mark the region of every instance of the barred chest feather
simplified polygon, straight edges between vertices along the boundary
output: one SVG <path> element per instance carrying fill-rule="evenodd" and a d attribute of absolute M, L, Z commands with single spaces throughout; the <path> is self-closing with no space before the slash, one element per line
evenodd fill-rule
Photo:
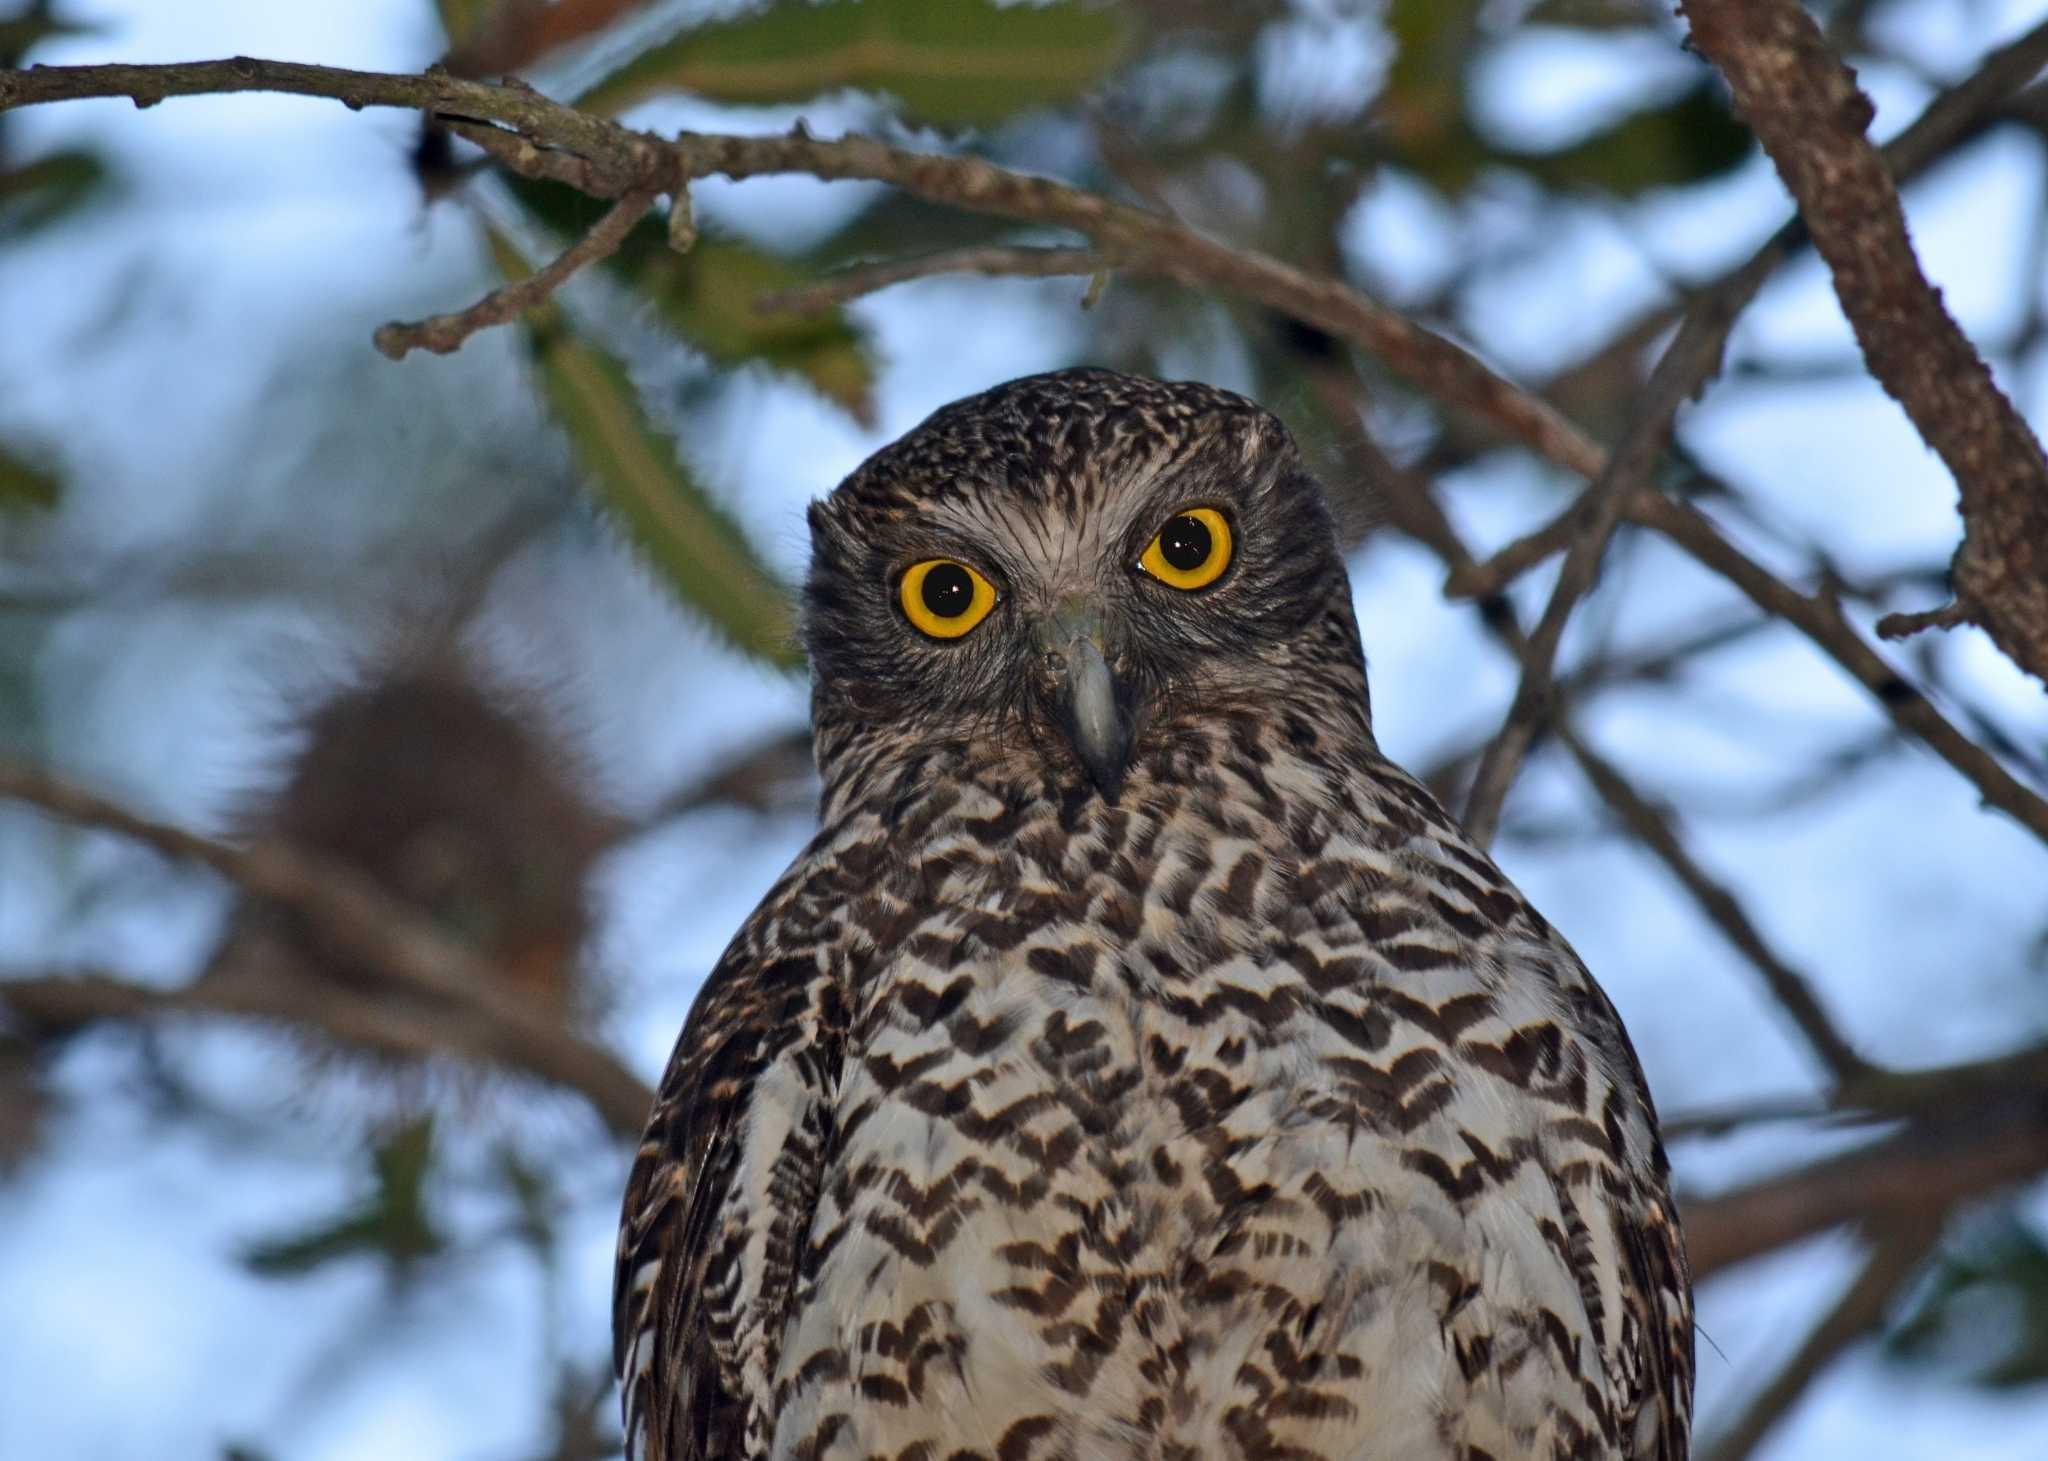
<path fill-rule="evenodd" d="M 750 1266 L 778 1262 L 766 1214 L 782 1204 L 792 1287 L 777 1342 L 748 1346 L 749 1315 L 734 1315 L 739 1350 L 774 1359 L 749 1429 L 775 1458 L 1592 1457 L 1654 1454 L 1655 1407 L 1645 1408 L 1644 1317 L 1626 1224 L 1663 1215 L 1654 1139 L 1620 1026 L 1574 956 L 1412 781 L 1384 761 L 1337 777 L 1325 763 L 1281 757 L 1198 756 L 1176 779 L 1139 782 L 1119 806 L 1075 805 L 969 778 L 900 812 L 890 843 L 917 849 L 836 909 L 852 969 L 837 1069 L 787 1064 L 754 1088 L 738 1153 Z M 828 1152 L 814 1187 L 777 1190 L 794 1142 Z M 869 832 L 854 821 L 826 854 L 841 864 Z"/>

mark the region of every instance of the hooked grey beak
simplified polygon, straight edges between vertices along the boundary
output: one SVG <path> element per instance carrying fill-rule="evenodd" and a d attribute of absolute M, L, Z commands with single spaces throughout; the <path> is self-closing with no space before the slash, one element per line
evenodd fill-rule
<path fill-rule="evenodd" d="M 1054 692 L 1073 751 L 1106 801 L 1115 802 L 1127 772 L 1131 748 L 1131 724 L 1119 687 L 1103 653 L 1103 631 L 1098 616 L 1084 604 L 1069 601 L 1039 631 L 1037 638 L 1054 682 Z"/>

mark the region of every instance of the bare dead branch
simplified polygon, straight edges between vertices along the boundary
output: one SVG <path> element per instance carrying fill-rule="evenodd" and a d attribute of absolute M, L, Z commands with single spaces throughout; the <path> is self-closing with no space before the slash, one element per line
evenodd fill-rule
<path fill-rule="evenodd" d="M 1521 650 L 1521 676 L 1506 721 L 1480 762 L 1463 818 L 1469 833 L 1483 846 L 1491 843 L 1510 787 L 1532 740 L 1549 713 L 1555 658 L 1565 629 L 1582 596 L 1589 590 L 1630 495 L 1647 488 L 1647 481 L 1671 435 L 1677 411 L 1718 369 L 1728 335 L 1751 292 L 1706 294 L 1688 310 L 1677 334 L 1659 360 L 1634 407 L 1634 424 L 1572 510 L 1575 523 L 1565 561 L 1546 608 Z"/>
<path fill-rule="evenodd" d="M 2009 117 L 2004 103 L 2048 65 L 2048 20 L 1989 53 L 1971 75 L 1939 94 L 1916 119 L 1882 148 L 1882 156 L 1897 182 L 1904 184 L 1985 128 Z M 1623 328 L 1593 356 L 1554 379 L 1544 393 L 1554 404 L 1582 394 L 1582 382 L 1605 394 L 1611 369 L 1616 360 L 1632 360 L 1673 324 L 1690 302 L 1706 294 L 1724 294 L 1738 307 L 1743 306 L 1775 269 L 1811 240 L 1797 213 L 1741 265 L 1689 292 L 1691 297 L 1654 307 Z"/>
<path fill-rule="evenodd" d="M 372 339 L 377 349 L 392 360 L 401 360 L 411 349 L 422 348 L 441 355 L 453 352 L 478 330 L 511 322 L 548 299 L 579 270 L 617 252 L 632 229 L 651 208 L 658 194 L 652 190 L 635 190 L 621 197 L 585 234 L 541 270 L 500 287 L 459 312 L 432 316 L 418 322 L 390 322 L 378 328 Z"/>
<path fill-rule="evenodd" d="M 1665 816 L 1614 767 L 1596 757 L 1574 730 L 1568 716 L 1557 716 L 1557 729 L 1588 769 L 1589 778 L 1632 833 L 1660 858 L 1732 944 L 1757 967 L 1767 986 L 1839 1085 L 1876 1074 L 1834 1027 L 1805 978 L 1773 951 L 1732 893 L 1706 875 L 1690 857 Z M 1426 481 L 1388 460 L 1360 425 L 1346 436 L 1346 445 L 1359 466 L 1379 485 L 1396 520 L 1412 535 L 1429 546 L 1454 573 L 1474 562 L 1458 534 L 1435 500 Z M 1528 643 L 1506 598 L 1495 596 L 1486 600 L 1484 618 L 1490 630 L 1513 652 L 1526 659 Z M 1342 406 L 1343 382 L 1328 378 L 1317 382 L 1333 406 Z"/>
<path fill-rule="evenodd" d="M 1938 1213 L 2048 1171 L 2048 1110 L 2038 1089 L 1995 1102 L 1934 1109 L 1893 1137 L 1716 1196 L 1681 1200 L 1690 1261 L 1696 1279 L 1844 1224 L 1861 1221 L 1880 1223 Z"/>
<path fill-rule="evenodd" d="M 1875 1247 L 1854 1279 L 1809 1333 L 1796 1352 L 1734 1422 L 1708 1446 L 1701 1461 L 1745 1461 L 1805 1390 L 1843 1350 L 1873 1329 L 1900 1287 L 1909 1279 L 1937 1244 L 1942 1230 L 1940 1215 L 1912 1214 L 1880 1231 Z"/>
<path fill-rule="evenodd" d="M 610 1129 L 625 1138 L 639 1134 L 652 1103 L 652 1092 L 604 1052 L 563 1031 L 555 1035 L 562 1057 L 543 1068 L 528 1059 L 519 1044 L 505 1042 L 498 1024 L 466 1007 L 378 999 L 337 984 L 298 979 L 210 981 L 175 989 L 149 988 L 99 974 L 0 980 L 0 1016 L 39 1035 L 63 1035 L 104 1023 L 149 1023 L 180 1017 L 251 1019 L 295 1030 L 312 1030 L 345 1045 L 417 1061 L 449 1057 L 521 1071 L 584 1094 Z"/>
<path fill-rule="evenodd" d="M 432 70 L 417 77 L 242 58 L 166 65 L 44 66 L 0 73 L 0 112 L 21 106 L 88 97 L 129 97 L 142 107 L 176 96 L 264 90 L 336 99 L 351 107 L 388 106 L 418 110 L 446 120 L 496 124 L 543 151 L 568 154 L 588 163 L 593 194 L 616 197 L 646 186 L 671 194 L 698 178 L 719 174 L 737 179 L 786 173 L 890 183 L 927 200 L 985 214 L 1073 229 L 1118 259 L 1121 267 L 1187 285 L 1239 294 L 1359 346 L 1430 395 L 1576 473 L 1596 477 L 1605 459 L 1599 446 L 1541 399 L 1506 380 L 1468 350 L 1334 279 L 1312 274 L 1267 255 L 1222 244 L 1170 218 L 1049 179 L 1020 174 L 974 158 L 917 153 L 858 136 L 823 141 L 808 135 L 744 136 L 686 133 L 666 141 L 554 102 L 521 85 L 485 85 Z M 499 145 L 493 154 L 530 176 L 561 176 L 560 160 L 518 162 L 518 149 Z"/>
<path fill-rule="evenodd" d="M 1831 599 L 1806 595 L 1784 583 L 1742 552 L 1697 510 L 1660 493 L 1645 491 L 1634 494 L 1627 507 L 1630 518 L 1665 535 L 1708 569 L 1730 580 L 1766 612 L 1792 624 L 1865 686 L 1903 730 L 1918 738 L 1968 779 L 1984 799 L 2048 843 L 2048 800 L 2019 782 L 1991 753 L 1958 730 L 1921 691 L 1877 654 Z"/>
<path fill-rule="evenodd" d="M 61 820 L 120 834 L 165 854 L 205 865 L 256 896 L 291 909 L 342 949 L 432 1004 L 449 1010 L 474 1027 L 465 1043 L 507 1064 L 586 1095 L 610 1122 L 636 1100 L 640 1108 L 620 1129 L 637 1130 L 646 1113 L 645 1088 L 609 1054 L 536 1016 L 505 991 L 508 982 L 480 956 L 450 938 L 352 870 L 285 844 L 270 842 L 237 848 L 140 815 L 32 767 L 0 761 L 0 797 L 32 805 Z M 377 1043 L 395 1043 L 403 1037 L 389 1032 Z"/>
<path fill-rule="evenodd" d="M 1710 876 L 1692 857 L 1675 827 L 1673 815 L 1637 791 L 1615 766 L 1593 749 L 1569 722 L 1560 717 L 1555 731 L 1591 784 L 1632 835 L 1650 849 L 1687 890 L 1707 917 L 1761 974 L 1771 994 L 1839 1084 L 1850 1084 L 1870 1069 L 1824 1011 L 1808 980 L 1771 949 L 1730 889 Z"/>
<path fill-rule="evenodd" d="M 753 304 L 758 313 L 810 315 L 826 313 L 852 300 L 906 282 L 944 274 L 971 273 L 995 277 L 1026 277 L 1039 278 L 1092 275 L 1111 268 L 1114 260 L 1094 249 L 1029 246 L 976 246 L 941 251 L 918 256 L 858 264 L 837 271 L 820 280 L 758 296 Z"/>
<path fill-rule="evenodd" d="M 1739 110 L 1774 161 L 1834 279 L 1836 292 L 1874 376 L 1899 403 L 1954 476 L 1961 496 L 1963 536 L 1953 570 L 1958 601 L 2013 661 L 2048 684 L 2048 457 L 1924 276 L 1912 249 L 1893 178 L 1865 133 L 1874 109 L 1796 0 L 1684 0 L 1695 44 L 1728 78 Z"/>

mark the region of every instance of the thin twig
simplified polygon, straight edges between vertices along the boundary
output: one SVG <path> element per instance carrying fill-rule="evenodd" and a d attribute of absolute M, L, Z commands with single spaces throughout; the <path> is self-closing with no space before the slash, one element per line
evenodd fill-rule
<path fill-rule="evenodd" d="M 1631 831 L 1668 867 L 1709 918 L 1754 966 L 1839 1085 L 1879 1076 L 1835 1028 L 1803 976 L 1776 954 L 1730 892 L 1705 874 L 1687 853 L 1665 818 L 1614 767 L 1597 759 L 1573 729 L 1568 716 L 1559 715 L 1557 724 L 1568 745 L 1588 758 L 1591 778 Z M 1423 480 L 1387 459 L 1361 426 L 1346 434 L 1346 444 L 1360 467 L 1379 486 L 1396 520 L 1454 571 L 1472 563 L 1471 555 Z M 1483 601 L 1483 618 L 1489 629 L 1513 654 L 1526 657 L 1528 643 L 1506 598 L 1496 596 Z M 1341 403 L 1342 384 L 1331 379 L 1320 383 L 1333 407 Z"/>
<path fill-rule="evenodd" d="M 1569 723 L 1560 719 L 1555 731 L 1600 796 L 1634 836 L 1652 850 L 1694 898 L 1699 907 L 1762 976 L 1773 998 L 1793 1021 L 1808 1044 L 1823 1061 L 1839 1085 L 1853 1082 L 1869 1068 L 1825 1013 L 1808 980 L 1774 953 L 1730 890 L 1713 878 L 1693 859 L 1674 826 L 1672 815 L 1635 790 L 1621 772 L 1590 746 Z"/>
<path fill-rule="evenodd" d="M 477 1039 L 503 1062 L 583 1093 L 610 1119 L 639 1094 L 640 1083 L 610 1055 L 536 1015 L 506 991 L 508 981 L 488 961 L 447 936 L 353 870 L 286 844 L 271 841 L 237 848 L 146 817 L 32 767 L 0 761 L 0 798 L 23 802 L 67 822 L 114 832 L 168 855 L 204 864 L 258 898 L 292 909 L 338 947 L 430 1001 L 457 1010 L 478 1026 Z"/>
<path fill-rule="evenodd" d="M 1658 361 L 1633 408 L 1635 423 L 1574 507 L 1570 547 L 1546 608 L 1522 650 L 1519 685 L 1502 728 L 1480 761 L 1462 820 L 1471 836 L 1483 846 L 1491 843 L 1508 793 L 1528 749 L 1548 713 L 1556 655 L 1565 629 L 1580 599 L 1590 590 L 1609 542 L 1630 497 L 1643 489 L 1671 434 L 1678 409 L 1718 370 L 1729 333 L 1754 289 L 1708 293 L 1688 309 L 1678 333 Z"/>
<path fill-rule="evenodd" d="M 1842 1351 L 1876 1327 L 1893 1297 L 1937 1245 L 1942 1231 L 1941 1213 L 1903 1216 L 1885 1228 L 1860 1271 L 1791 1357 L 1736 1421 L 1704 1450 L 1702 1461 L 1746 1461 L 1802 1394 Z"/>
<path fill-rule="evenodd" d="M 1865 686 L 1903 730 L 1919 739 L 1974 784 L 1985 803 L 2006 813 L 2048 843 L 2048 800 L 2019 782 L 1989 752 L 1958 730 L 1921 691 L 1876 653 L 1831 599 L 1809 596 L 1789 586 L 1744 554 L 1697 510 L 1664 494 L 1645 490 L 1634 495 L 1626 508 L 1630 519 L 1661 533 L 1713 572 L 1731 581 L 1766 612 L 1793 625 Z"/>
<path fill-rule="evenodd" d="M 378 328 L 372 339 L 377 349 L 389 358 L 400 361 L 411 349 L 422 348 L 438 354 L 450 354 L 481 329 L 511 322 L 550 298 L 576 272 L 617 252 L 633 228 L 650 209 L 659 193 L 654 189 L 632 190 L 618 200 L 584 235 L 543 268 L 523 278 L 511 281 L 459 312 L 437 315 L 415 322 L 390 322 Z"/>
<path fill-rule="evenodd" d="M 903 283 L 943 274 L 970 273 L 992 276 L 1039 278 L 1094 275 L 1112 267 L 1114 261 L 1103 252 L 1088 248 L 1021 246 L 972 246 L 909 257 L 852 265 L 816 281 L 756 296 L 754 307 L 758 314 L 822 315 L 854 299 Z"/>
<path fill-rule="evenodd" d="M 1967 611 L 1958 601 L 1953 601 L 1931 610 L 1889 613 L 1878 620 L 1874 627 L 1880 637 L 1889 640 L 1903 639 L 1930 629 L 1955 627 L 1968 621 Z"/>
<path fill-rule="evenodd" d="M 1958 600 L 2013 662 L 2048 683 L 2048 457 L 1924 276 L 1912 248 L 1893 177 L 1865 134 L 1874 108 L 1797 0 L 1684 0 L 1694 43 L 1728 79 L 1740 112 L 1775 163 L 1833 277 L 1835 290 L 1872 373 L 1948 467 L 1960 492 L 1963 533 L 1952 571 Z"/>

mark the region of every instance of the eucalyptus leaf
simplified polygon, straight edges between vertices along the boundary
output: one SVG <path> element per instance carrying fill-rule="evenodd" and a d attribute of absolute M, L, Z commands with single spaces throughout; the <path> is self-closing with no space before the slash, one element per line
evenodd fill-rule
<path fill-rule="evenodd" d="M 105 180 L 105 165 L 97 155 L 83 150 L 68 150 L 50 154 L 14 169 L 0 169 L 0 241 L 23 234 L 66 214 L 82 202 Z"/>
<path fill-rule="evenodd" d="M 1626 198 L 1651 188 L 1697 183 L 1736 167 L 1754 146 L 1751 134 L 1730 112 L 1717 85 L 1704 73 L 1699 82 L 1674 102 L 1657 109 L 1637 113 L 1556 152 L 1516 158 L 1522 167 L 1553 187 L 1588 187 Z"/>
<path fill-rule="evenodd" d="M 1100 3 L 996 4 L 989 0 L 781 0 L 763 10 L 689 30 L 642 53 L 583 93 L 578 106 L 610 114 L 658 93 L 683 92 L 730 104 L 796 103 L 846 87 L 894 96 L 909 120 L 939 126 L 991 125 L 1023 110 L 1065 102 L 1090 89 L 1118 66 L 1130 49 L 1132 27 L 1121 13 Z"/>

